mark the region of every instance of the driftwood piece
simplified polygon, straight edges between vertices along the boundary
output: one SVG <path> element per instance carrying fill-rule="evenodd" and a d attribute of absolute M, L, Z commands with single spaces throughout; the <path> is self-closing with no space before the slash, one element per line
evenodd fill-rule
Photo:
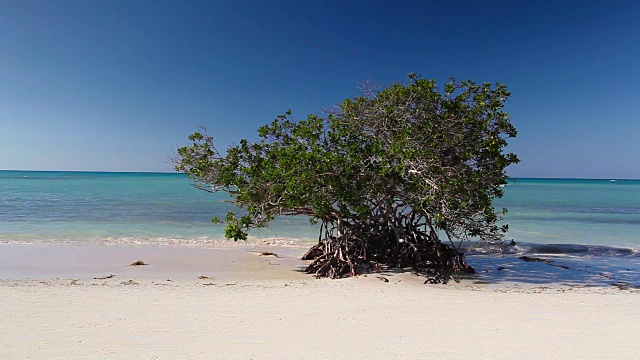
<path fill-rule="evenodd" d="M 142 260 L 138 260 L 130 264 L 130 266 L 144 266 L 149 264 L 145 263 Z"/>
<path fill-rule="evenodd" d="M 279 255 L 273 252 L 265 251 L 264 252 L 260 252 L 259 255 L 260 256 L 274 256 L 278 258 L 279 258 Z"/>
<path fill-rule="evenodd" d="M 94 279 L 99 280 L 103 280 L 111 278 L 112 278 L 116 275 L 111 274 L 110 275 L 102 277 L 94 277 Z"/>

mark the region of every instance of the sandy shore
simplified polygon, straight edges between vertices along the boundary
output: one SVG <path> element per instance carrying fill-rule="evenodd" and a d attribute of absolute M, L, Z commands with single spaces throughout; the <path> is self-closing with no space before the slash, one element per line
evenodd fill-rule
<path fill-rule="evenodd" d="M 391 273 L 339 280 L 315 280 L 300 271 L 304 263 L 297 258 L 304 249 L 292 247 L 271 248 L 279 257 L 258 256 L 259 247 L 215 249 L 152 247 L 75 247 L 0 245 L 0 359 L 207 359 L 218 358 L 241 359 L 414 358 L 535 359 L 636 359 L 640 354 L 640 295 L 636 289 L 621 290 L 612 286 L 587 287 L 561 286 L 555 283 L 529 285 L 506 283 L 489 285 L 476 281 L 464 281 L 453 286 L 423 285 L 423 279 L 407 273 Z M 151 265 L 131 268 L 128 263 L 140 259 Z"/>

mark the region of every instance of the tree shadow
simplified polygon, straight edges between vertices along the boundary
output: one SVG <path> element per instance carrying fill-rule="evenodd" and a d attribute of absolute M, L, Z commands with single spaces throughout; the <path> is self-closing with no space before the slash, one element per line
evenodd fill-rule
<path fill-rule="evenodd" d="M 608 286 L 613 285 L 632 288 L 640 288 L 640 256 L 635 255 L 625 256 L 577 256 L 555 255 L 528 255 L 533 261 L 526 261 L 520 258 L 523 254 L 501 254 L 469 253 L 466 257 L 467 263 L 477 271 L 473 274 L 458 273 L 453 276 L 457 279 L 475 285 L 504 285 L 511 284 L 542 286 L 546 285 L 581 286 Z M 366 275 L 377 275 L 385 277 L 392 277 L 404 274 L 415 274 L 411 269 L 389 268 L 371 272 Z M 291 271 L 306 274 L 306 265 L 300 265 Z M 428 277 L 422 276 L 426 282 Z"/>
<path fill-rule="evenodd" d="M 464 278 L 476 284 L 489 284 L 512 283 L 538 285 L 550 285 L 555 284 L 577 286 L 575 285 L 592 286 L 623 285 L 629 287 L 640 287 L 640 260 L 637 256 L 621 257 L 593 256 L 553 256 L 549 255 L 529 256 L 535 261 L 525 261 L 518 255 L 500 255 L 472 254 L 467 257 L 467 262 L 475 268 L 476 274 L 468 275 Z"/>

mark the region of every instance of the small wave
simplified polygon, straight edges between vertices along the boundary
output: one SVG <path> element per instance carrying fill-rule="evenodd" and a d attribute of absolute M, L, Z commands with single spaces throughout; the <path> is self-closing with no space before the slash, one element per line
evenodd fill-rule
<path fill-rule="evenodd" d="M 310 243 L 304 239 L 271 237 L 267 238 L 263 237 L 250 237 L 245 241 L 235 241 L 222 238 L 199 237 L 195 238 L 161 237 L 151 237 L 147 238 L 133 237 L 102 237 L 104 238 L 62 239 L 0 239 L 0 244 L 31 245 L 140 245 L 173 246 L 212 247 L 221 248 L 264 245 L 265 246 L 306 246 Z"/>

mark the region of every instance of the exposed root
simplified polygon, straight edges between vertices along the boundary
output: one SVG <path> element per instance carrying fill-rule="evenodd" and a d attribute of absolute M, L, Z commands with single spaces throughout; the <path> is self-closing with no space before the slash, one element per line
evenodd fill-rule
<path fill-rule="evenodd" d="M 417 273 L 428 277 L 427 282 L 434 283 L 445 283 L 453 279 L 452 274 L 457 272 L 474 273 L 474 269 L 466 263 L 463 253 L 448 245 L 441 243 L 434 231 L 427 232 L 406 226 L 401 229 L 402 233 L 398 233 L 398 227 L 388 226 L 379 222 L 371 222 L 361 221 L 350 225 L 340 236 L 333 236 L 335 227 L 322 226 L 327 230 L 323 238 L 303 255 L 302 260 L 312 260 L 305 271 L 318 277 L 340 278 L 347 276 L 353 276 L 379 268 L 411 268 Z"/>

